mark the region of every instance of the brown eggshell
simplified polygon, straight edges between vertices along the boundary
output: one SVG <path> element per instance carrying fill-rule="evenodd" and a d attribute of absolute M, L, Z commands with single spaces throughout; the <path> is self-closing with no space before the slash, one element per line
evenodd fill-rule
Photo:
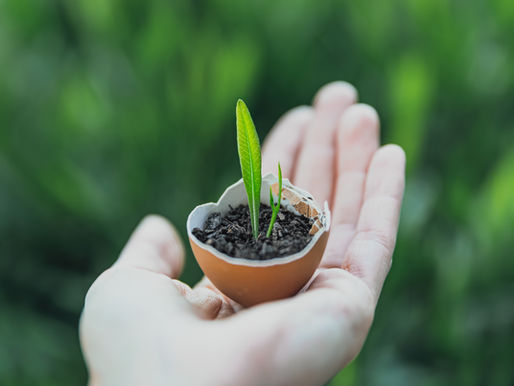
<path fill-rule="evenodd" d="M 303 250 L 293 255 L 269 260 L 259 261 L 231 257 L 198 240 L 191 232 L 195 227 L 202 228 L 205 221 L 210 214 L 214 212 L 226 213 L 229 209 L 229 204 L 233 207 L 243 204 L 247 204 L 247 198 L 242 179 L 227 189 L 216 203 L 210 203 L 198 206 L 190 214 L 187 221 L 187 230 L 191 246 L 196 259 L 203 272 L 220 291 L 241 305 L 247 307 L 264 302 L 286 298 L 294 295 L 309 281 L 319 264 L 327 242 L 330 225 L 330 214 L 326 202 L 324 211 L 317 205 L 310 194 L 292 185 L 288 180 L 283 179 L 282 208 L 314 218 L 315 222 L 310 232 L 314 236 Z M 274 193 L 278 194 L 277 178 L 271 173 L 263 177 L 261 193 L 261 202 L 269 205 L 269 187 L 271 186 Z"/>

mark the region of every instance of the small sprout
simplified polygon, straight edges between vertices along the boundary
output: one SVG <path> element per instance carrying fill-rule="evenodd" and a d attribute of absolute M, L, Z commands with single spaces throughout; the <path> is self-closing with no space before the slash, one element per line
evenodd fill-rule
<path fill-rule="evenodd" d="M 280 209 L 281 198 L 282 192 L 282 174 L 281 170 L 280 163 L 278 163 L 278 171 L 279 175 L 278 180 L 279 188 L 277 202 L 275 205 L 273 198 L 271 186 L 270 189 L 270 205 L 272 209 L 272 215 L 268 229 L 266 235 L 266 237 L 270 237 L 275 221 Z"/>
<path fill-rule="evenodd" d="M 237 137 L 238 151 L 243 179 L 247 195 L 253 236 L 257 240 L 259 233 L 260 194 L 262 181 L 261 166 L 261 152 L 259 140 L 254 124 L 246 104 L 239 98 L 236 108 L 236 115 Z"/>

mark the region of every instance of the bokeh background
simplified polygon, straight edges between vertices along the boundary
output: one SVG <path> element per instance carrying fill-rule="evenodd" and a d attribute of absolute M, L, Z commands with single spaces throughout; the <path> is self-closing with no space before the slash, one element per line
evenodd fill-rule
<path fill-rule="evenodd" d="M 87 0 L 0 0 L 0 384 L 5 385 L 83 385 L 87 377 L 78 342 L 77 326 L 85 292 L 96 276 L 113 262 L 137 222 L 149 212 L 165 214 L 184 235 L 186 214 L 198 203 L 215 200 L 226 186 L 240 177 L 235 140 L 235 99 L 244 97 L 251 109 L 262 139 L 280 115 L 293 106 L 309 103 L 316 90 L 326 82 L 341 79 L 353 83 L 360 91 L 360 100 L 375 106 L 381 116 L 383 141 L 402 144 L 408 156 L 408 180 L 394 265 L 386 283 L 369 339 L 357 360 L 331 381 L 331 385 L 513 385 L 514 351 L 514 3 L 510 0 L 311 1 L 303 0 L 243 1 Z M 201 274 L 189 251 L 183 280 L 193 284 Z"/>

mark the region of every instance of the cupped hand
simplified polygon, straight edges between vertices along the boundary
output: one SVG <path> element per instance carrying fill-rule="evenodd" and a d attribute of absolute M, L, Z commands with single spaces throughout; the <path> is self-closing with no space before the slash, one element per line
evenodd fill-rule
<path fill-rule="evenodd" d="M 135 231 L 115 264 L 99 276 L 88 291 L 80 324 L 80 338 L 92 385 L 317 385 L 326 382 L 358 354 L 368 333 L 383 283 L 391 265 L 404 186 L 405 154 L 396 144 L 379 147 L 379 118 L 373 107 L 356 103 L 357 93 L 350 84 L 336 81 L 323 87 L 315 97 L 313 105 L 295 108 L 281 118 L 263 145 L 263 173 L 274 171 L 280 160 L 284 177 L 313 194 L 318 202 L 328 201 L 332 212 L 332 228 L 324 256 L 315 277 L 305 291 L 291 298 L 243 309 L 224 296 L 205 278 L 193 288 L 177 280 L 183 264 L 184 250 L 176 231 L 165 219 L 155 216 L 146 217 Z"/>

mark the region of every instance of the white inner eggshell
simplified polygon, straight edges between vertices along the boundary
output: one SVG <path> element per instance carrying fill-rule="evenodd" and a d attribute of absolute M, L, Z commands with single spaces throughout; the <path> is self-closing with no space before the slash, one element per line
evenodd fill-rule
<path fill-rule="evenodd" d="M 329 230 L 330 226 L 330 212 L 326 201 L 322 210 L 309 193 L 291 184 L 288 179 L 283 179 L 282 192 L 281 207 L 296 214 L 300 214 L 315 219 L 315 221 L 309 233 L 314 236 L 304 249 L 288 257 L 274 260 L 274 264 L 283 264 L 300 257 L 309 251 L 315 244 L 322 233 Z M 197 244 L 208 250 L 215 255 L 234 264 L 253 265 L 258 265 L 269 264 L 273 260 L 263 261 L 252 261 L 244 259 L 234 259 L 218 251 L 211 246 L 202 243 L 192 234 L 192 230 L 196 227 L 201 228 L 209 215 L 214 212 L 227 213 L 232 208 L 242 205 L 248 205 L 247 195 L 243 181 L 242 179 L 227 188 L 221 196 L 217 203 L 208 203 L 197 206 L 189 215 L 186 226 L 188 234 L 192 239 L 197 240 Z M 261 202 L 269 205 L 269 191 L 270 185 L 275 198 L 278 194 L 278 177 L 270 173 L 263 177 L 260 196 Z"/>

